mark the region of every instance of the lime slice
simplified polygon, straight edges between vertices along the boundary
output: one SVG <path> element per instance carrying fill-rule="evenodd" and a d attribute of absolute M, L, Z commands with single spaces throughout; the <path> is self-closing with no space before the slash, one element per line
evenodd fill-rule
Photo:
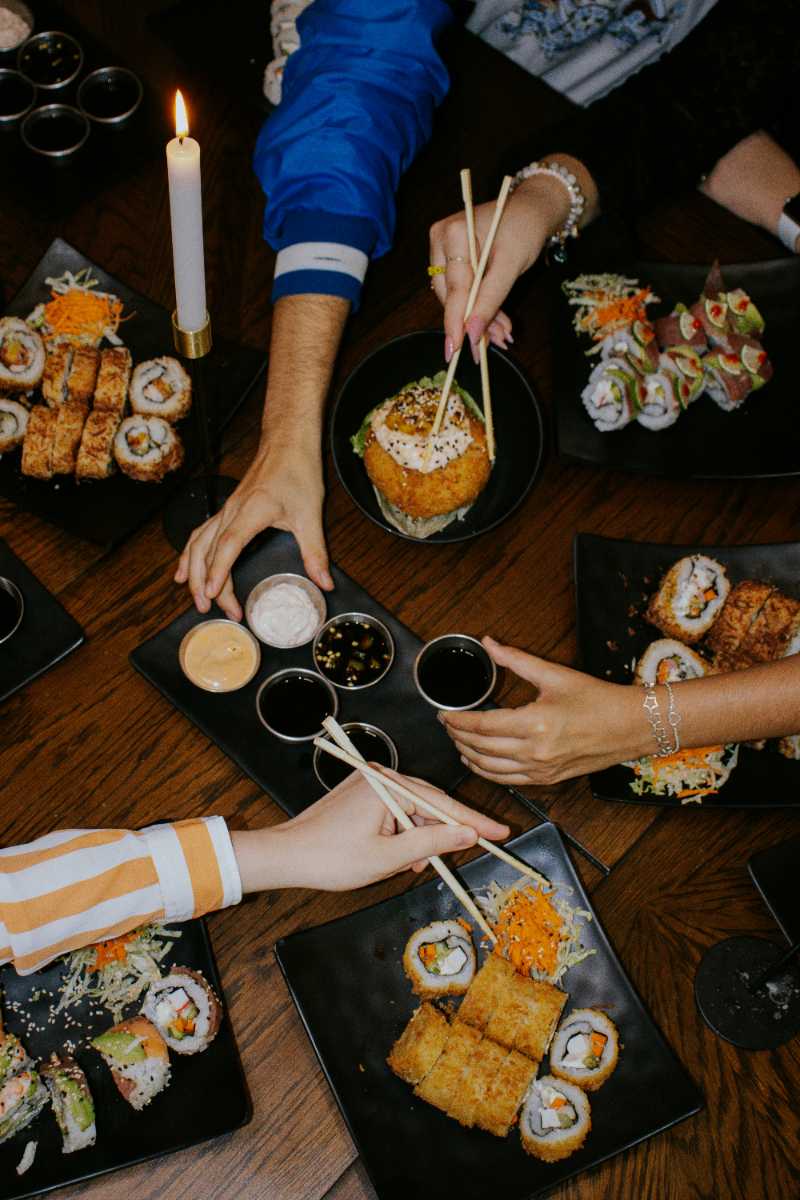
<path fill-rule="evenodd" d="M 729 354 L 720 354 L 718 357 L 719 365 L 723 370 L 732 375 L 740 375 L 743 371 L 742 363 L 737 356 Z"/>
<path fill-rule="evenodd" d="M 725 326 L 728 307 L 723 301 L 717 300 L 705 300 L 705 312 L 711 324 L 718 328 L 722 328 Z"/>
<path fill-rule="evenodd" d="M 745 368 L 751 373 L 758 374 L 766 358 L 765 352 L 755 346 L 745 345 L 742 350 L 741 355 L 741 360 Z"/>
<path fill-rule="evenodd" d="M 692 313 L 685 311 L 680 314 L 679 321 L 679 326 L 682 337 L 689 341 L 694 337 L 700 327 L 699 323 Z"/>

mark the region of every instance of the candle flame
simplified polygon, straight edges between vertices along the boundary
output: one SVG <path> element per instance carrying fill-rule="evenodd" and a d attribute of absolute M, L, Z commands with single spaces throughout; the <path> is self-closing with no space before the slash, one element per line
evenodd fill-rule
<path fill-rule="evenodd" d="M 178 89 L 175 94 L 175 126 L 176 136 L 182 139 L 189 133 L 188 118 L 185 103 L 181 92 Z"/>

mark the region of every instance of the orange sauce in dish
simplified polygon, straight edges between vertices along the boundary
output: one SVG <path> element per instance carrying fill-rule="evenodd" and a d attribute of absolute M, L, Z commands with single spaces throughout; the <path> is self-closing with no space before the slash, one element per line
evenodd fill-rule
<path fill-rule="evenodd" d="M 252 679 L 260 664 L 260 651 L 257 643 L 247 629 L 237 623 L 225 620 L 212 620 L 198 625 L 185 636 L 180 649 L 180 662 L 182 669 L 191 682 L 207 691 L 224 692 L 236 690 L 244 686 Z"/>

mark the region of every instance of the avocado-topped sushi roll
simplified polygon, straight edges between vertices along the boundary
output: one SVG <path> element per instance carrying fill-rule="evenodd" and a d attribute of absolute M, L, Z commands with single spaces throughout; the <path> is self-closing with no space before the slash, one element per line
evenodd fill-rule
<path fill-rule="evenodd" d="M 27 391 L 37 386 L 42 378 L 46 357 L 44 344 L 41 336 L 24 321 L 15 317 L 0 318 L 0 391 L 8 392 Z"/>
<path fill-rule="evenodd" d="M 84 426 L 75 466 L 75 475 L 78 480 L 106 479 L 114 471 L 113 443 L 119 424 L 119 417 L 116 412 L 92 410 L 89 414 Z"/>
<path fill-rule="evenodd" d="M 155 1026 L 143 1016 L 137 1016 L 120 1023 L 93 1039 L 91 1043 L 102 1055 L 122 1096 L 134 1109 L 141 1110 L 168 1085 L 170 1078 L 170 1067 L 167 1046 Z"/>
<path fill-rule="evenodd" d="M 600 432 L 613 432 L 626 426 L 635 418 L 641 398 L 641 376 L 624 358 L 610 357 L 596 366 L 591 374 L 587 385 L 582 392 L 582 402 L 590 418 Z"/>
<path fill-rule="evenodd" d="M 132 366 L 131 352 L 125 347 L 112 347 L 102 351 L 100 355 L 100 364 L 94 394 L 93 406 L 95 410 L 116 413 L 121 418 L 125 409 Z"/>
<path fill-rule="evenodd" d="M 0 396 L 0 453 L 8 452 L 22 443 L 26 432 L 29 416 L 29 411 L 25 405 L 9 396 Z"/>
<path fill-rule="evenodd" d="M 750 296 L 744 289 L 740 288 L 727 292 L 725 296 L 733 326 L 738 333 L 748 335 L 757 335 L 763 332 L 765 325 L 763 317 Z"/>
<path fill-rule="evenodd" d="M 113 454 L 122 471 L 135 480 L 146 482 L 160 482 L 169 471 L 177 469 L 183 462 L 183 446 L 173 427 L 161 417 L 134 415 L 123 420 L 114 439 Z"/>
<path fill-rule="evenodd" d="M 678 303 L 669 315 L 654 321 L 654 327 L 659 345 L 665 351 L 679 346 L 691 348 L 699 353 L 706 352 L 708 345 L 702 323 L 684 304 Z"/>
<path fill-rule="evenodd" d="M 565 1020 L 557 1032 L 550 1050 L 550 1066 L 552 1074 L 589 1092 L 597 1091 L 611 1075 L 617 1064 L 619 1051 L 619 1041 L 616 1026 L 603 1012 L 593 1009 L 580 1009 L 572 1012 Z"/>
<path fill-rule="evenodd" d="M 646 372 L 656 369 L 658 364 L 659 350 L 654 327 L 649 321 L 634 321 L 630 326 L 616 331 L 605 338 L 600 344 L 601 359 L 605 361 L 611 358 L 629 360 L 634 369 Z"/>
<path fill-rule="evenodd" d="M 49 1091 L 53 1112 L 62 1134 L 62 1153 L 67 1154 L 95 1145 L 96 1133 L 94 1104 L 85 1074 L 74 1058 L 67 1055 L 59 1056 L 54 1052 L 47 1063 L 41 1066 L 40 1073 Z"/>
<path fill-rule="evenodd" d="M 533 1156 L 546 1162 L 555 1162 L 566 1158 L 582 1146 L 591 1128 L 591 1114 L 589 1102 L 584 1092 L 576 1086 L 551 1075 L 537 1079 L 532 1085 L 520 1115 L 520 1132 L 524 1149 Z"/>
<path fill-rule="evenodd" d="M 170 1049 L 179 1054 L 194 1054 L 206 1049 L 218 1032 L 222 1014 L 222 1008 L 219 1000 L 203 976 L 190 968 L 174 966 L 166 976 L 150 986 L 141 1011 L 156 1027 Z"/>
<path fill-rule="evenodd" d="M 667 682 L 672 683 L 704 676 L 712 670 L 711 665 L 695 651 L 681 642 L 673 639 L 657 639 L 648 646 L 638 660 L 634 677 L 636 682 L 647 687 Z"/>
<path fill-rule="evenodd" d="M 661 630 L 666 636 L 691 644 L 698 641 L 709 629 L 722 609 L 730 589 L 725 569 L 720 563 L 705 555 L 697 554 L 679 559 L 664 576 L 658 590 L 652 597 L 645 615 L 647 620 Z"/>
<path fill-rule="evenodd" d="M 94 392 L 98 373 L 100 356 L 98 350 L 90 346 L 75 347 L 67 380 L 66 395 L 65 399 L 69 402 L 82 404 L 88 407 Z"/>
<path fill-rule="evenodd" d="M 26 1068 L 7 1078 L 0 1088 L 0 1143 L 7 1140 L 30 1123 L 47 1103 L 48 1094 L 37 1072 L 31 1068 Z"/>
<path fill-rule="evenodd" d="M 723 411 L 731 412 L 740 407 L 754 389 L 754 375 L 745 368 L 738 354 L 728 349 L 722 348 L 716 352 L 707 355 L 703 361 L 706 392 Z"/>
<path fill-rule="evenodd" d="M 32 1066 L 33 1064 L 21 1042 L 12 1032 L 4 1031 L 0 1036 L 0 1086 L 4 1085 L 10 1077 Z"/>
<path fill-rule="evenodd" d="M 690 401 L 692 389 L 688 383 L 680 376 L 671 362 L 663 355 L 657 366 L 642 377 L 639 404 L 635 419 L 644 427 L 653 431 L 660 431 L 675 423 Z"/>
<path fill-rule="evenodd" d="M 52 457 L 57 415 L 56 411 L 43 405 L 36 405 L 30 411 L 22 448 L 21 470 L 23 474 L 45 480 L 52 478 L 53 472 Z"/>
<path fill-rule="evenodd" d="M 187 373 L 176 359 L 167 356 L 163 356 L 139 364 L 134 370 L 130 384 L 130 398 L 133 411 L 146 416 L 158 416 L 169 422 L 173 423 L 185 417 L 191 408 L 191 382 Z"/>
<path fill-rule="evenodd" d="M 678 345 L 665 350 L 659 359 L 665 369 L 677 375 L 681 381 L 681 387 L 678 396 L 681 406 L 685 408 L 702 393 L 704 386 L 703 360 L 698 352 L 688 345 Z"/>
<path fill-rule="evenodd" d="M 49 347 L 41 383 L 42 396 L 48 406 L 53 407 L 62 404 L 67 395 L 67 384 L 73 356 L 73 347 L 66 343 L 59 343 Z"/>
<path fill-rule="evenodd" d="M 475 974 L 476 966 L 476 955 L 469 931 L 456 920 L 435 922 L 415 932 L 408 941 L 403 957 L 403 966 L 416 994 L 425 997 L 434 997 L 446 995 L 461 995 L 467 990 Z"/>

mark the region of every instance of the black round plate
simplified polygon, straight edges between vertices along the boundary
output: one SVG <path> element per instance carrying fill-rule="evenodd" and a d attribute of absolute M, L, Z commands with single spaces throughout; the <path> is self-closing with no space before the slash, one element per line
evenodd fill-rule
<path fill-rule="evenodd" d="M 539 405 L 528 380 L 507 355 L 490 346 L 489 361 L 497 456 L 489 483 L 467 515 L 424 541 L 446 543 L 463 541 L 489 531 L 509 516 L 525 498 L 539 471 L 543 453 L 543 426 Z M 352 449 L 350 439 L 359 429 L 366 414 L 411 381 L 434 375 L 445 367 L 442 358 L 443 334 L 437 330 L 425 330 L 399 336 L 375 350 L 355 368 L 343 385 L 332 412 L 330 432 L 332 454 L 340 480 L 355 503 L 372 521 L 400 537 L 419 542 L 391 526 L 381 513 L 361 459 Z M 481 391 L 479 370 L 465 350 L 458 366 L 457 382 L 480 403 Z"/>
<path fill-rule="evenodd" d="M 794 964 L 776 972 L 775 978 L 752 993 L 748 987 L 768 967 L 781 959 L 786 949 L 768 940 L 750 936 L 730 937 L 712 946 L 701 961 L 695 977 L 695 997 L 701 1016 L 714 1032 L 740 1048 L 757 1050 L 777 1048 L 800 1032 L 800 986 Z"/>

